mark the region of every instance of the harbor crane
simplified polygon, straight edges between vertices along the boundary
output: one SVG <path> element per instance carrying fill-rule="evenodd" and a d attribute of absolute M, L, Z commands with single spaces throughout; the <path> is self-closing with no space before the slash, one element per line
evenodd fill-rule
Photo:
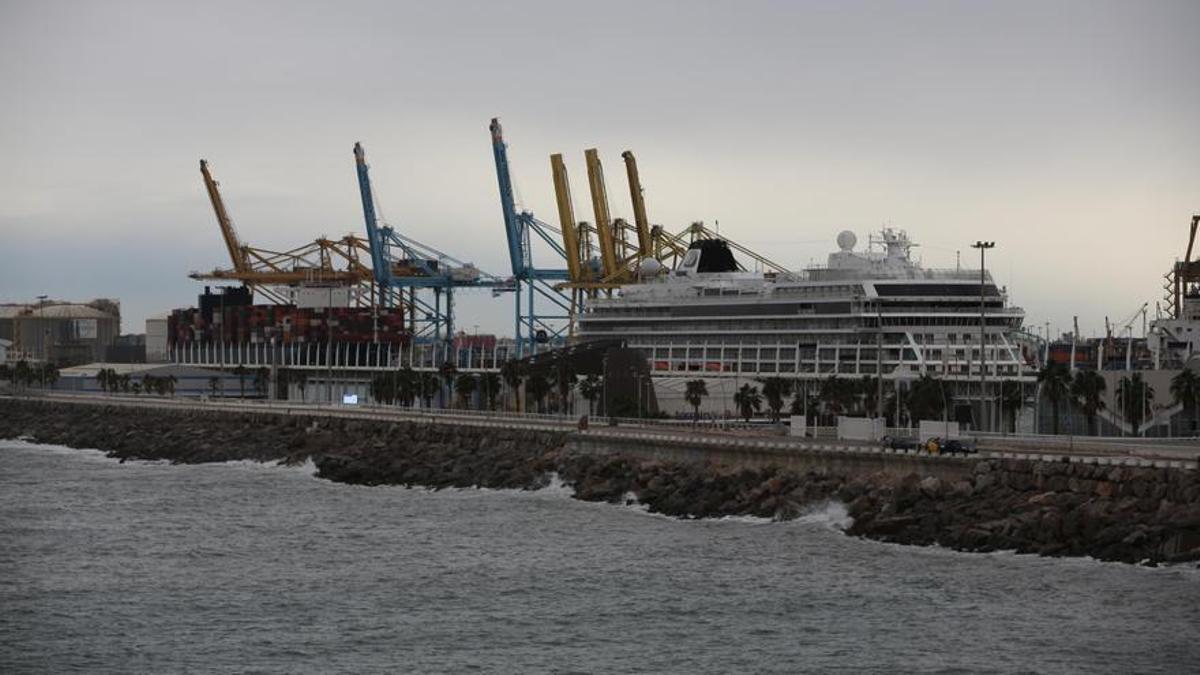
<path fill-rule="evenodd" d="M 377 205 L 364 149 L 361 143 L 356 143 L 353 150 L 375 287 L 381 306 L 402 306 L 408 314 L 410 329 L 414 336 L 449 341 L 454 335 L 454 291 L 458 288 L 491 288 L 494 295 L 513 289 L 513 282 L 482 271 L 475 266 L 400 233 L 382 218 Z M 425 290 L 432 293 L 432 301 L 422 295 Z"/>
<path fill-rule="evenodd" d="M 563 340 L 569 335 L 579 308 L 576 298 L 554 286 L 571 278 L 568 268 L 542 267 L 535 264 L 532 245 L 535 238 L 545 243 L 559 258 L 566 259 L 569 255 L 557 239 L 562 236 L 562 231 L 537 219 L 530 211 L 517 211 L 506 145 L 499 119 L 493 118 L 489 126 L 515 294 L 514 311 L 514 333 L 518 357 L 536 354 L 538 344 Z"/>
<path fill-rule="evenodd" d="M 551 155 L 551 166 L 569 275 L 569 281 L 558 284 L 557 288 L 584 289 L 592 298 L 598 290 L 612 291 L 627 284 L 640 282 L 675 267 L 693 242 L 699 239 L 722 239 L 733 249 L 756 262 L 763 270 L 778 273 L 790 273 L 786 268 L 706 227 L 703 222 L 694 222 L 676 234 L 669 234 L 663 226 L 650 225 L 636 159 L 631 151 L 623 151 L 635 223 L 611 216 L 601 162 L 597 150 L 593 148 L 585 151 L 595 224 L 575 222 L 567 173 L 561 154 Z M 657 264 L 646 266 L 645 262 L 653 260 Z"/>
<path fill-rule="evenodd" d="M 693 222 L 678 233 L 671 234 L 663 227 L 649 223 L 637 162 L 631 150 L 622 153 L 629 185 L 634 222 L 612 217 L 599 153 L 596 147 L 584 150 L 594 223 L 576 220 L 564 157 L 557 153 L 550 156 L 559 222 L 558 227 L 545 223 L 526 210 L 517 211 L 507 147 L 498 118 L 491 119 L 490 130 L 511 267 L 517 288 L 513 326 L 520 354 L 534 353 L 539 342 L 573 336 L 577 319 L 587 300 L 602 292 L 610 293 L 628 284 L 641 282 L 676 267 L 696 239 L 722 239 L 733 249 L 755 261 L 764 271 L 791 274 L 786 268 L 705 227 L 702 222 Z M 565 269 L 535 264 L 532 244 L 539 240 L 565 262 Z"/>
<path fill-rule="evenodd" d="M 290 303 L 286 287 L 302 284 L 348 286 L 358 289 L 353 295 L 358 305 L 373 303 L 372 274 L 370 267 L 362 262 L 370 252 L 366 241 L 350 235 L 335 240 L 323 237 L 291 249 L 273 250 L 249 246 L 240 240 L 219 189 L 219 183 L 213 178 L 209 163 L 201 158 L 200 167 L 205 187 L 233 267 L 226 269 L 216 269 L 206 272 L 195 271 L 189 274 L 192 279 L 203 280 L 236 281 L 275 303 Z"/>
<path fill-rule="evenodd" d="M 1164 276 L 1165 306 L 1170 319 L 1178 319 L 1183 318 L 1183 298 L 1195 294 L 1200 294 L 1200 256 L 1193 260 L 1193 254 L 1200 225 L 1200 215 L 1193 215 L 1191 220 L 1187 245 L 1182 260 L 1177 260 L 1171 270 Z"/>

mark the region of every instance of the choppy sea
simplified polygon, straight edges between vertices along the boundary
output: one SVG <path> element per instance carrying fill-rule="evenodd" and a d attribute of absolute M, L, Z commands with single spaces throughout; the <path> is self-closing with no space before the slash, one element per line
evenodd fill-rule
<path fill-rule="evenodd" d="M 237 463 L 191 466 L 111 460 L 96 452 L 0 440 L 0 672 L 254 672 L 267 673 L 460 672 L 663 673 L 797 672 L 1200 673 L 1200 571 L 1191 566 L 1150 569 L 1083 559 L 1052 559 L 895 546 L 847 537 L 845 508 L 831 503 L 794 522 L 779 523 L 750 519 L 684 521 L 652 515 L 637 507 L 577 502 L 559 485 L 537 492 L 344 486 L 313 478 L 313 468 Z"/>

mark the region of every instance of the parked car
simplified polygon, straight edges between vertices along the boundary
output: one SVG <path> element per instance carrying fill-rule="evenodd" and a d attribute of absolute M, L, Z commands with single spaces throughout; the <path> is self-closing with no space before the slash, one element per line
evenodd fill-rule
<path fill-rule="evenodd" d="M 918 448 L 919 443 L 917 438 L 884 436 L 882 440 L 882 444 L 885 448 L 909 450 Z"/>
<path fill-rule="evenodd" d="M 931 454 L 971 454 L 978 451 L 972 442 L 956 439 L 945 439 L 934 437 L 925 442 L 924 446 L 925 450 Z"/>

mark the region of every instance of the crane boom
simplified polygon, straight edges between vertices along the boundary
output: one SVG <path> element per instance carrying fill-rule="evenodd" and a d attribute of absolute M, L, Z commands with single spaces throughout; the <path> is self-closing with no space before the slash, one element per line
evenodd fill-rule
<path fill-rule="evenodd" d="M 200 167 L 206 188 L 227 248 L 234 270 L 240 273 L 249 271 L 251 266 L 244 248 L 241 244 L 220 194 L 218 184 L 213 178 L 206 160 L 200 159 Z"/>
<path fill-rule="evenodd" d="M 502 128 L 498 118 L 492 118 L 489 128 L 492 137 L 493 155 L 496 169 L 512 272 L 515 278 L 526 279 L 529 273 L 527 259 L 529 258 L 522 235 L 522 229 L 516 209 L 506 145 L 504 141 Z"/>
<path fill-rule="evenodd" d="M 639 255 L 643 257 L 651 256 L 653 247 L 650 227 L 646 210 L 643 193 L 635 157 L 632 152 L 627 150 L 621 154 L 625 162 L 639 245 Z"/>
<path fill-rule="evenodd" d="M 356 142 L 354 146 L 356 169 L 365 224 L 375 280 L 379 287 L 381 298 L 386 298 L 386 291 L 389 278 L 391 274 L 391 267 L 388 263 L 383 238 L 379 229 L 370 180 L 369 169 L 365 159 L 365 151 L 360 143 Z"/>
<path fill-rule="evenodd" d="M 585 263 L 581 258 L 581 250 L 577 226 L 575 220 L 567 171 L 561 154 L 555 153 L 550 157 L 554 185 L 568 270 L 571 281 L 579 282 L 584 280 Z"/>
<path fill-rule="evenodd" d="M 614 237 L 602 167 L 596 148 L 584 150 L 588 171 L 588 175 L 595 219 L 595 226 L 598 234 L 602 265 L 606 279 L 620 277 L 621 270 L 616 251 L 616 242 Z"/>

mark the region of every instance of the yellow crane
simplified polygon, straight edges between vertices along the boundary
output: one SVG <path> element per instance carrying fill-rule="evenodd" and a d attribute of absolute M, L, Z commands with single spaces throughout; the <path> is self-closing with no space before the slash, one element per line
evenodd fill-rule
<path fill-rule="evenodd" d="M 206 189 L 220 228 L 224 242 L 226 246 L 232 262 L 234 270 L 240 272 L 249 271 L 250 265 L 247 254 L 240 242 L 232 222 L 219 191 L 219 185 L 212 175 L 207 160 L 201 158 L 200 167 Z"/>
<path fill-rule="evenodd" d="M 352 235 L 335 240 L 322 237 L 295 248 L 279 251 L 253 247 L 241 242 L 207 161 L 202 159 L 200 165 L 204 183 L 232 264 L 232 268 L 190 273 L 190 278 L 201 280 L 238 281 L 277 304 L 291 302 L 281 287 L 307 283 L 358 287 L 359 292 L 354 294 L 360 304 L 375 303 L 373 277 L 370 267 L 361 261 L 370 259 L 370 249 L 366 241 Z"/>
<path fill-rule="evenodd" d="M 589 280 L 590 272 L 587 267 L 587 258 L 581 246 L 578 226 L 575 219 L 567 171 L 561 154 L 555 153 L 550 158 L 558 211 L 569 277 L 572 282 L 585 282 Z"/>
<path fill-rule="evenodd" d="M 610 216 L 608 200 L 601 163 L 596 148 L 585 150 L 590 190 L 595 218 L 595 226 L 598 236 L 602 267 L 605 278 L 619 281 L 624 276 L 617 253 L 616 241 Z"/>
<path fill-rule="evenodd" d="M 653 255 L 653 248 L 651 230 L 648 219 L 639 175 L 635 157 L 631 151 L 627 150 L 621 154 L 625 162 L 637 234 L 639 255 L 644 258 Z"/>

